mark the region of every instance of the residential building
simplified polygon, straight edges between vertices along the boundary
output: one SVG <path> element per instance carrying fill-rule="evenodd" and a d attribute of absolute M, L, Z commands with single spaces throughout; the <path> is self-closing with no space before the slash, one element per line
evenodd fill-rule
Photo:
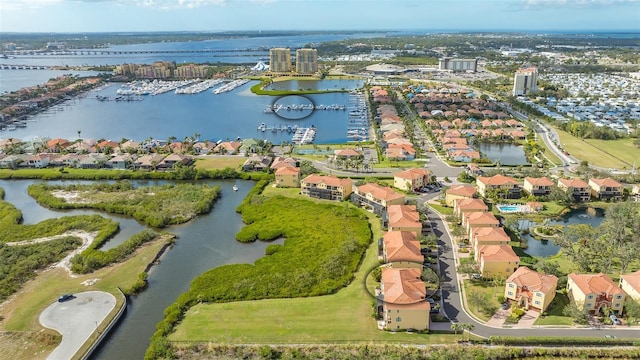
<path fill-rule="evenodd" d="M 192 163 L 193 159 L 191 156 L 173 153 L 167 156 L 158 164 L 158 168 L 163 169 L 169 169 L 173 168 L 173 166 L 177 164 L 188 165 Z"/>
<path fill-rule="evenodd" d="M 528 177 L 524 177 L 523 189 L 531 195 L 538 196 L 547 196 L 551 191 L 551 187 L 555 184 L 549 178 L 545 177 L 538 178 Z"/>
<path fill-rule="evenodd" d="M 525 266 L 521 266 L 506 280 L 505 289 L 505 298 L 515 302 L 518 306 L 527 310 L 531 308 L 541 312 L 546 310 L 546 309 L 555 297 L 558 280 L 556 276 L 548 274 L 543 274 L 532 270 Z"/>
<path fill-rule="evenodd" d="M 583 180 L 578 178 L 568 179 L 564 179 L 560 178 L 562 179 L 558 179 L 558 186 L 561 190 L 565 191 L 571 191 L 575 200 L 578 202 L 585 202 L 590 200 L 591 194 L 591 190 L 589 184 Z"/>
<path fill-rule="evenodd" d="M 270 169 L 270 165 L 273 159 L 272 157 L 268 156 L 259 155 L 253 154 L 243 163 L 242 168 L 243 171 L 267 171 Z"/>
<path fill-rule="evenodd" d="M 520 188 L 519 184 L 515 179 L 499 174 L 489 177 L 478 176 L 476 179 L 476 184 L 478 187 L 478 192 L 481 196 L 486 197 L 490 196 L 491 192 L 494 190 L 499 198 L 506 198 L 515 199 L 520 198 Z"/>
<path fill-rule="evenodd" d="M 407 268 L 403 269 L 395 268 L 382 268 L 381 289 L 383 295 L 383 317 L 386 330 L 402 330 L 407 329 L 424 330 L 429 328 L 430 310 L 431 308 L 429 302 L 425 301 L 426 295 L 426 288 L 421 278 L 421 269 L 415 268 Z"/>
<path fill-rule="evenodd" d="M 416 191 L 421 189 L 425 186 L 431 183 L 432 175 L 431 171 L 425 169 L 417 168 L 412 168 L 407 170 L 399 172 L 394 174 L 394 187 L 406 191 Z"/>
<path fill-rule="evenodd" d="M 450 207 L 454 207 L 455 200 L 460 199 L 474 198 L 477 193 L 477 189 L 470 185 L 453 185 L 445 191 L 445 199 L 446 205 Z"/>
<path fill-rule="evenodd" d="M 538 90 L 537 86 L 538 70 L 536 67 L 527 68 L 519 69 L 515 72 L 514 79 L 514 84 L 512 92 L 513 96 L 521 96 L 526 95 L 533 92 L 537 92 Z"/>
<path fill-rule="evenodd" d="M 461 59 L 445 57 L 439 59 L 439 70 L 443 71 L 447 70 L 452 71 L 457 71 L 476 72 L 478 63 L 477 59 Z"/>
<path fill-rule="evenodd" d="M 415 205 L 389 205 L 387 209 L 388 223 L 388 227 L 389 231 L 404 231 L 411 232 L 419 237 L 422 233 L 423 227 L 417 210 Z"/>
<path fill-rule="evenodd" d="M 623 190 L 623 186 L 618 182 L 610 178 L 590 178 L 589 181 L 589 185 L 591 189 L 591 195 L 596 198 L 602 200 L 610 200 L 619 201 L 622 197 Z"/>
<path fill-rule="evenodd" d="M 221 154 L 226 154 L 231 155 L 238 154 L 239 150 L 239 149 L 242 145 L 242 142 L 238 141 L 225 141 L 220 143 L 212 150 L 216 153 Z"/>
<path fill-rule="evenodd" d="M 640 301 L 640 270 L 630 274 L 625 274 L 620 276 L 620 288 L 631 298 L 636 301 Z"/>
<path fill-rule="evenodd" d="M 107 161 L 107 166 L 113 169 L 125 170 L 133 168 L 132 167 L 135 159 L 132 154 L 124 153 L 113 157 Z"/>
<path fill-rule="evenodd" d="M 488 211 L 488 207 L 482 199 L 472 198 L 462 198 L 460 199 L 456 199 L 454 203 L 454 214 L 457 216 L 462 217 L 463 213 L 472 212 L 484 212 Z"/>
<path fill-rule="evenodd" d="M 473 249 L 477 253 L 479 247 L 487 245 L 509 245 L 511 240 L 509 236 L 502 227 L 477 227 L 473 229 L 470 239 L 470 242 Z"/>
<path fill-rule="evenodd" d="M 462 214 L 462 225 L 465 229 L 469 239 L 471 239 L 473 235 L 473 229 L 480 227 L 497 227 L 500 225 L 500 221 L 491 213 L 487 212 L 467 212 Z"/>
<path fill-rule="evenodd" d="M 159 154 L 150 154 L 144 155 L 135 160 L 134 164 L 135 168 L 147 170 L 156 170 L 160 162 L 164 159 L 166 155 Z"/>
<path fill-rule="evenodd" d="M 300 75 L 312 75 L 318 73 L 318 53 L 316 49 L 305 48 L 296 50 L 296 72 Z"/>
<path fill-rule="evenodd" d="M 27 158 L 27 165 L 30 167 L 41 168 L 45 168 L 50 165 L 49 164 L 51 160 L 51 156 L 48 154 L 33 154 Z"/>
<path fill-rule="evenodd" d="M 507 245 L 485 245 L 479 247 L 475 255 L 480 267 L 480 272 L 483 278 L 507 278 L 516 271 L 519 266 L 519 257 L 516 255 L 511 246 Z"/>
<path fill-rule="evenodd" d="M 340 201 L 348 198 L 352 192 L 352 180 L 347 178 L 345 179 L 341 179 L 334 176 L 323 176 L 315 174 L 311 174 L 303 179 L 301 182 L 301 193 L 304 195 L 315 198 Z"/>
<path fill-rule="evenodd" d="M 640 184 L 635 184 L 632 188 L 631 192 L 631 196 L 632 200 L 636 202 L 640 202 Z"/>
<path fill-rule="evenodd" d="M 288 73 L 292 72 L 291 52 L 290 48 L 271 48 L 270 51 L 270 72 L 275 73 Z"/>
<path fill-rule="evenodd" d="M 381 217 L 384 223 L 386 223 L 387 217 L 386 210 L 388 205 L 400 205 L 405 203 L 405 195 L 396 192 L 389 187 L 384 187 L 374 183 L 368 183 L 355 188 L 353 193 L 351 196 L 351 201 L 358 206 L 364 207 Z"/>
<path fill-rule="evenodd" d="M 383 237 L 383 260 L 392 267 L 401 268 L 417 268 L 422 269 L 424 260 L 424 257 L 420 250 L 420 243 L 415 233 L 404 231 L 387 231 Z"/>
<path fill-rule="evenodd" d="M 612 281 L 607 275 L 602 273 L 594 274 L 578 274 L 572 273 L 568 275 L 567 292 L 569 299 L 581 308 L 585 308 L 592 313 L 600 313 L 605 306 L 618 314 L 622 314 L 626 296 L 625 292 Z"/>
<path fill-rule="evenodd" d="M 300 169 L 296 167 L 285 166 L 278 168 L 275 172 L 275 184 L 279 187 L 294 187 L 296 188 L 300 186 Z"/>

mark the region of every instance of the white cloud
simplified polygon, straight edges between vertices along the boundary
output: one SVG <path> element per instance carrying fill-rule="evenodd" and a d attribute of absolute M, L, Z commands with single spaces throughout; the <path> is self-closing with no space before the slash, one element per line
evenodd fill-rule
<path fill-rule="evenodd" d="M 114 4 L 125 6 L 135 6 L 162 9 L 195 8 L 209 6 L 222 6 L 227 4 L 227 0 L 0 0 L 0 7 L 5 10 L 32 9 L 44 7 L 62 3 L 76 3 L 80 2 L 89 3 L 106 3 L 110 2 Z M 257 0 L 261 2 L 266 0 Z"/>

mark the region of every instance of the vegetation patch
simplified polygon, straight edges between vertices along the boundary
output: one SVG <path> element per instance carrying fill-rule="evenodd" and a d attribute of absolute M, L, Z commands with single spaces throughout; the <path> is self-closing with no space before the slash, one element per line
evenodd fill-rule
<path fill-rule="evenodd" d="M 219 187 L 211 187 L 206 185 L 178 184 L 135 188 L 130 181 L 120 181 L 114 184 L 98 183 L 87 185 L 60 185 L 34 184 L 30 185 L 28 190 L 30 195 L 40 204 L 51 208 L 61 209 L 86 208 L 98 209 L 111 213 L 128 215 L 151 226 L 158 228 L 173 224 L 178 224 L 186 222 L 198 215 L 210 211 L 220 191 Z"/>

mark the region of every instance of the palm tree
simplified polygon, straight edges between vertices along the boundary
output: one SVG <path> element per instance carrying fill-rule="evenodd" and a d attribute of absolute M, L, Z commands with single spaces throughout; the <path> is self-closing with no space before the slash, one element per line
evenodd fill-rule
<path fill-rule="evenodd" d="M 457 336 L 458 331 L 459 331 L 463 330 L 461 324 L 457 323 L 452 323 L 451 325 L 451 329 Z"/>
<path fill-rule="evenodd" d="M 470 339 L 470 333 L 474 328 L 475 327 L 473 324 L 469 323 L 465 323 L 461 324 L 463 339 L 464 337 L 465 330 L 467 332 L 469 332 L 468 339 Z"/>
<path fill-rule="evenodd" d="M 78 139 L 81 140 L 81 130 L 79 130 L 77 131 L 78 137 Z"/>

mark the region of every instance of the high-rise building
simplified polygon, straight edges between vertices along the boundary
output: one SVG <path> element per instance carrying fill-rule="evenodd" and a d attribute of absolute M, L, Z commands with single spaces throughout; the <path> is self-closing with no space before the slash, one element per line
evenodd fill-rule
<path fill-rule="evenodd" d="M 318 55 L 316 49 L 310 49 L 298 49 L 296 52 L 296 72 L 299 74 L 303 74 L 308 75 L 315 74 L 318 70 Z"/>
<path fill-rule="evenodd" d="M 466 71 L 477 72 L 477 59 L 456 59 L 446 57 L 439 59 L 439 70 L 462 71 Z"/>
<path fill-rule="evenodd" d="M 271 48 L 270 51 L 270 71 L 276 73 L 283 73 L 292 71 L 291 52 L 289 48 Z"/>
<path fill-rule="evenodd" d="M 515 73 L 514 79 L 513 96 L 518 96 L 525 95 L 531 92 L 537 92 L 538 90 L 537 86 L 538 70 L 536 67 L 526 68 L 518 69 Z"/>

